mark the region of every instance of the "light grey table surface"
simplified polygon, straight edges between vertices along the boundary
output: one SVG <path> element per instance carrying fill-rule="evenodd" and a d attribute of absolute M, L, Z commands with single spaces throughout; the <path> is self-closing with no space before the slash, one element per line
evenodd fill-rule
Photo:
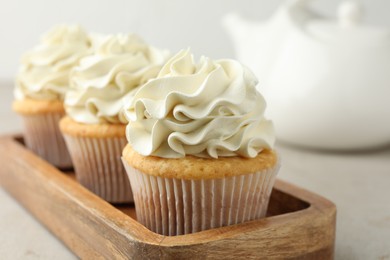
<path fill-rule="evenodd" d="M 282 167 L 278 177 L 321 195 L 334 202 L 337 206 L 336 259 L 390 259 L 390 147 L 376 150 L 357 153 L 332 153 L 301 149 L 278 144 L 277 148 L 282 158 Z M 76 257 L 53 235 L 0 187 L 0 259 L 75 259 Z M 0 134 L 21 132 L 21 123 L 16 115 L 12 113 L 10 108 L 12 100 L 12 87 L 0 83 Z"/>

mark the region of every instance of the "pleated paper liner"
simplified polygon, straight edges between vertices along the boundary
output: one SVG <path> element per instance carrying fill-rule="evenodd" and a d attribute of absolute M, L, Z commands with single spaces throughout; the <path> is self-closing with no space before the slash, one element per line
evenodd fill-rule
<path fill-rule="evenodd" d="M 271 192 L 279 166 L 278 163 L 274 168 L 251 174 L 243 175 L 220 179 L 193 180 L 166 178 L 145 174 L 130 166 L 127 162 L 123 160 L 132 187 L 137 216 L 137 220 L 152 231 L 163 235 L 172 236 L 193 233 L 209 229 L 241 223 L 265 217 Z"/>
<path fill-rule="evenodd" d="M 58 126 L 60 120 L 64 115 L 63 111 L 60 113 L 50 113 L 30 115 L 21 115 L 22 117 L 25 130 L 24 134 L 26 146 L 31 150 L 50 163 L 61 168 L 68 168 L 72 166 L 72 162 L 64 140 Z"/>
<path fill-rule="evenodd" d="M 109 202 L 114 203 L 125 203 L 134 201 L 129 181 L 121 161 L 121 155 L 123 149 L 127 143 L 126 137 L 92 138 L 94 137 L 79 137 L 68 135 L 64 135 L 68 148 L 72 157 L 77 180 L 85 187 L 100 197 Z"/>

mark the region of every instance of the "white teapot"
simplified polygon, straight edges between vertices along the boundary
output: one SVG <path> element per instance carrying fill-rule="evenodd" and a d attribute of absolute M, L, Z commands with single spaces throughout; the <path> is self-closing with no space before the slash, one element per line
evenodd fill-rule
<path fill-rule="evenodd" d="M 259 78 L 259 89 L 264 95 L 268 103 L 267 116 L 275 122 L 278 139 L 293 144 L 315 148 L 328 149 L 342 149 L 346 150 L 372 148 L 390 144 L 390 33 L 388 29 L 366 26 L 361 23 L 362 9 L 354 0 L 341 3 L 337 20 L 328 19 L 312 11 L 307 4 L 311 1 L 296 0 L 284 3 L 270 20 L 260 24 L 244 21 L 238 15 L 232 14 L 226 16 L 223 21 L 226 28 L 231 35 L 237 52 L 238 59 L 251 68 Z"/>

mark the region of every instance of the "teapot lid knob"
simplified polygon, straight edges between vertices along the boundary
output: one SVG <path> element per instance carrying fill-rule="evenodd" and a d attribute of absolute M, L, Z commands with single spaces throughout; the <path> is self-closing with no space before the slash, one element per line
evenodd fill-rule
<path fill-rule="evenodd" d="M 339 6 L 338 10 L 338 14 L 339 22 L 342 27 L 350 27 L 358 25 L 361 21 L 363 17 L 363 8 L 361 4 L 357 1 L 353 0 L 349 0 L 342 2 Z"/>

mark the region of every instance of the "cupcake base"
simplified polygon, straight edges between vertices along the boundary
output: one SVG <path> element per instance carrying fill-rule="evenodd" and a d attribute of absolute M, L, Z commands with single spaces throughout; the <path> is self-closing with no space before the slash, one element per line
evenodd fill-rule
<path fill-rule="evenodd" d="M 78 182 L 91 191 L 108 202 L 115 203 L 126 203 L 134 201 L 129 181 L 121 161 L 121 153 L 127 142 L 125 135 L 125 125 L 86 125 L 80 124 L 67 117 L 60 121 L 60 125 L 74 164 L 76 178 Z"/>
<path fill-rule="evenodd" d="M 128 152 L 130 148 L 126 146 L 124 153 L 123 162 L 132 187 L 137 216 L 137 220 L 149 229 L 157 233 L 168 236 L 188 234 L 214 228 L 241 223 L 248 221 L 265 217 L 271 192 L 279 166 L 277 162 L 271 167 L 262 169 L 250 174 L 235 175 L 219 178 L 214 178 L 210 174 L 206 179 L 195 178 L 191 179 L 166 177 L 159 175 L 148 174 L 138 169 L 140 165 L 135 166 L 127 161 Z M 144 160 L 163 160 L 165 164 L 170 164 L 170 169 L 181 168 L 177 163 L 181 159 L 165 159 L 153 157 L 143 157 Z M 213 159 L 206 160 L 209 164 L 209 169 L 214 169 L 213 162 L 222 163 Z M 194 162 L 206 159 L 185 158 Z M 220 171 L 217 175 L 223 175 Z M 145 165 L 145 161 L 140 164 Z"/>
<path fill-rule="evenodd" d="M 265 217 L 271 192 L 275 177 L 274 174 L 264 172 L 253 174 L 237 176 L 224 179 L 196 180 L 189 180 L 157 177 L 155 176 L 144 174 L 133 168 L 125 162 L 125 166 L 131 183 L 137 214 L 137 220 L 151 230 L 157 233 L 168 236 L 188 234 L 208 229 L 241 223 L 248 221 Z"/>
<path fill-rule="evenodd" d="M 23 119 L 25 144 L 28 148 L 53 165 L 60 168 L 68 168 L 72 167 L 72 162 L 64 140 L 58 126 L 60 120 L 65 114 L 61 101 L 42 101 L 24 100 L 22 101 L 15 101 L 13 105 L 15 111 L 19 113 Z"/>

